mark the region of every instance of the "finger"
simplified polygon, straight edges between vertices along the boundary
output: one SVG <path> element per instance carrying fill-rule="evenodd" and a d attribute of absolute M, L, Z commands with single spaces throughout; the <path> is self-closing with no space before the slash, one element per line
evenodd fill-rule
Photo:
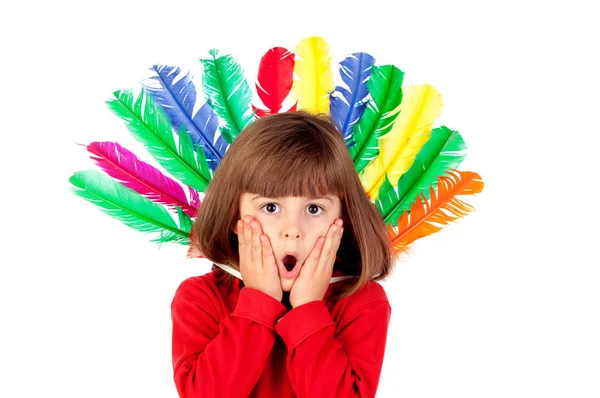
<path fill-rule="evenodd" d="M 240 259 L 240 264 L 243 258 L 245 263 L 246 259 L 248 259 L 250 254 L 249 252 L 250 248 L 245 239 L 245 229 L 244 224 L 245 224 L 243 220 L 238 220 L 237 224 L 238 234 L 238 248 Z"/>
<path fill-rule="evenodd" d="M 302 267 L 302 269 L 310 270 L 314 272 L 316 270 L 323 247 L 325 241 L 324 237 L 320 236 L 317 240 L 314 246 L 305 262 Z"/>
<path fill-rule="evenodd" d="M 260 230 L 259 223 L 255 221 L 251 221 L 252 235 L 252 250 L 253 262 L 259 266 L 259 267 L 264 268 L 262 262 L 262 245 L 260 239 L 261 232 Z"/>
<path fill-rule="evenodd" d="M 335 262 L 335 258 L 341 239 L 343 233 L 343 229 L 338 226 L 339 224 L 334 223 L 330 228 L 326 237 L 319 259 L 317 270 L 324 272 L 329 270 Z"/>
<path fill-rule="evenodd" d="M 261 239 L 262 248 L 263 262 L 263 267 L 268 270 L 269 269 L 277 268 L 275 264 L 274 256 L 270 242 L 266 235 L 261 235 L 260 239 Z"/>
<path fill-rule="evenodd" d="M 250 224 L 246 221 L 244 221 L 244 244 L 246 245 L 247 249 L 246 254 L 247 252 L 247 259 L 251 262 L 253 261 L 252 252 L 252 229 Z"/>

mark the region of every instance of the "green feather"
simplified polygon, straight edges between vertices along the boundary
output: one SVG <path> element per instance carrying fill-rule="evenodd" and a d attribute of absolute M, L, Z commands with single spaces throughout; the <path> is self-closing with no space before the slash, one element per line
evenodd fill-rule
<path fill-rule="evenodd" d="M 419 194 L 423 194 L 426 200 L 430 200 L 430 186 L 436 191 L 438 177 L 446 174 L 448 170 L 457 168 L 466 156 L 466 145 L 459 132 L 455 130 L 451 130 L 444 126 L 432 130 L 431 137 L 418 153 L 413 164 L 409 170 L 401 176 L 398 182 L 398 193 L 393 187 L 386 175 L 385 180 L 379 192 L 379 199 L 375 201 L 376 205 L 386 224 L 397 225 L 397 220 L 406 209 L 407 213 Z"/>
<path fill-rule="evenodd" d="M 202 85 L 204 93 L 208 96 L 210 104 L 223 123 L 222 134 L 227 143 L 232 143 L 237 136 L 253 119 L 253 113 L 251 105 L 252 95 L 250 88 L 244 76 L 243 69 L 231 55 L 218 56 L 218 50 L 214 49 L 209 51 L 213 59 L 201 59 L 203 66 L 203 74 Z"/>
<path fill-rule="evenodd" d="M 178 215 L 179 225 L 180 230 L 183 230 L 187 235 L 188 239 L 185 244 L 189 244 L 189 235 L 191 231 L 192 225 L 193 223 L 191 219 L 179 206 L 175 206 Z"/>
<path fill-rule="evenodd" d="M 150 241 L 157 243 L 175 242 L 185 245 L 189 244 L 189 234 L 191 227 L 191 219 L 177 206 L 180 227 L 178 227 L 166 207 L 153 201 L 126 187 L 105 174 L 96 170 L 77 171 L 69 178 L 69 182 L 74 186 L 73 193 L 98 206 L 102 211 L 132 228 L 142 232 L 159 234 Z"/>
<path fill-rule="evenodd" d="M 118 116 L 124 120 L 127 127 L 135 139 L 142 143 L 161 166 L 173 176 L 183 183 L 188 185 L 201 192 L 205 191 L 212 177 L 204 151 L 194 151 L 191 138 L 182 126 L 178 136 L 180 142 L 176 145 L 171 123 L 160 107 L 155 104 L 151 96 L 142 91 L 135 101 L 131 90 L 119 90 L 114 93 L 115 98 L 107 101 L 108 107 Z"/>
<path fill-rule="evenodd" d="M 378 139 L 390 131 L 399 113 L 398 107 L 402 100 L 402 85 L 404 72 L 392 65 L 375 66 L 367 83 L 368 90 L 372 98 L 358 123 L 353 127 L 352 138 L 355 144 L 348 148 L 354 162 L 357 173 L 361 172 L 368 163 L 379 155 Z"/>

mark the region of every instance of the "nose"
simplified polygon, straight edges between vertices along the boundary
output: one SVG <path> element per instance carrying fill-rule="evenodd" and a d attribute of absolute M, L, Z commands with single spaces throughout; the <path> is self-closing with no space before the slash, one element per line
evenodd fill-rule
<path fill-rule="evenodd" d="M 298 232 L 292 231 L 288 231 L 284 234 L 284 238 L 289 239 L 289 238 L 294 239 L 300 239 L 300 235 Z"/>
<path fill-rule="evenodd" d="M 285 221 L 286 222 L 281 232 L 283 239 L 300 239 L 303 234 L 301 233 L 298 220 L 291 217 Z"/>

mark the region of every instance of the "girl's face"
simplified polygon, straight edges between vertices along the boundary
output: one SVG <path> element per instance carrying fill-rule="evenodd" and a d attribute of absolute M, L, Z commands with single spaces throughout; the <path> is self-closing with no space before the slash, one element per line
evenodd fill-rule
<path fill-rule="evenodd" d="M 262 232 L 267 235 L 270 241 L 280 278 L 283 291 L 290 291 L 293 284 L 304 262 L 314 247 L 317 240 L 320 236 L 325 236 L 330 226 L 336 219 L 341 218 L 341 202 L 337 195 L 330 195 L 316 199 L 310 199 L 306 197 L 293 197 L 267 198 L 255 194 L 243 193 L 240 198 L 240 219 L 248 214 L 261 224 Z M 296 264 L 291 271 L 286 270 L 284 262 L 288 263 L 291 259 L 285 256 L 291 253 L 296 257 Z"/>

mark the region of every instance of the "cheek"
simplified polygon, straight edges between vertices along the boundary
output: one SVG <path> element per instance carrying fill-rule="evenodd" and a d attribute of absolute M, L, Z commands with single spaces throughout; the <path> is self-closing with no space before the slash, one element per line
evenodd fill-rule
<path fill-rule="evenodd" d="M 277 231 L 276 225 L 273 224 L 268 218 L 263 215 L 256 213 L 252 215 L 255 219 L 255 220 L 259 222 L 261 227 L 262 233 L 268 236 L 271 241 L 278 236 Z"/>
<path fill-rule="evenodd" d="M 320 237 L 326 237 L 327 232 L 327 228 L 325 227 L 317 227 L 319 228 L 314 228 L 308 232 L 307 237 L 306 235 L 307 240 L 307 244 L 311 247 L 314 247 L 317 241 Z"/>
<path fill-rule="evenodd" d="M 319 226 L 318 230 L 320 234 L 319 236 L 321 236 L 325 237 L 334 221 L 338 219 L 340 217 L 328 217 L 327 219 L 322 222 Z"/>

